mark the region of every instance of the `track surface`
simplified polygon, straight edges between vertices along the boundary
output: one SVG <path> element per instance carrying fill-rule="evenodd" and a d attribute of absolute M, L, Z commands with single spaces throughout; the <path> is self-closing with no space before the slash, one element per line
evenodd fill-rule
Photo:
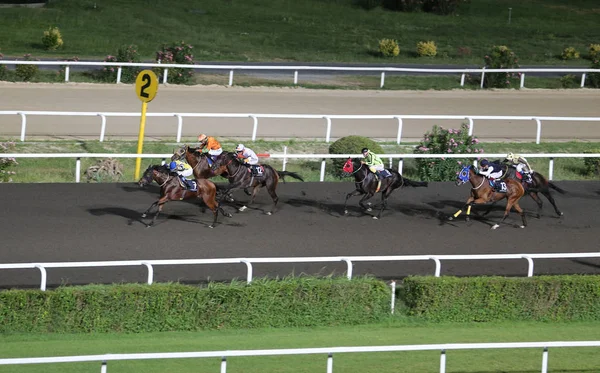
<path fill-rule="evenodd" d="M 600 209 L 600 182 L 558 182 L 569 194 L 554 196 L 565 217 L 557 218 L 546 201 L 541 221 L 530 216 L 527 229 L 514 228 L 521 219 L 513 212 L 506 224 L 494 232 L 489 229 L 491 224 L 502 216 L 502 207 L 496 207 L 486 220 L 475 220 L 469 225 L 462 219 L 448 223 L 445 218 L 461 207 L 469 192 L 469 186 L 456 187 L 453 183 L 433 183 L 427 188 L 406 188 L 392 193 L 388 210 L 380 221 L 360 213 L 356 198 L 350 200 L 350 216 L 342 216 L 344 196 L 355 187 L 351 182 L 338 183 L 289 183 L 279 185 L 280 203 L 275 215 L 267 216 L 262 212 L 271 202 L 265 190 L 260 191 L 255 208 L 238 214 L 233 206 L 224 207 L 235 214 L 232 218 L 219 217 L 220 224 L 214 229 L 206 228 L 212 217 L 210 212 L 201 213 L 197 203 L 169 202 L 155 227 L 146 228 L 139 218 L 141 214 L 158 196 L 158 186 L 142 189 L 134 184 L 0 184 L 2 197 L 0 263 L 194 258 L 336 256 L 375 255 L 585 252 L 598 251 L 598 235 L 600 224 L 596 217 Z M 48 285 L 146 281 L 145 268 L 119 267 L 100 269 L 49 269 Z M 245 265 L 158 266 L 155 272 L 155 281 L 174 281 L 191 282 L 245 278 Z M 497 261 L 442 261 L 442 275 L 475 275 L 480 274 L 525 275 L 528 267 L 525 260 Z M 355 264 L 355 275 L 370 273 L 388 279 L 414 274 L 433 274 L 433 262 L 372 262 Z M 254 276 L 345 272 L 345 266 L 340 263 L 302 264 L 255 264 Z M 600 273 L 600 259 L 564 260 L 535 260 L 535 274 L 578 273 Z M 35 270 L 0 270 L 0 287 L 39 286 L 39 272 Z M 530 214 L 535 211 L 533 200 L 526 198 L 521 204 Z M 247 198 L 240 190 L 234 194 L 241 200 Z"/>
<path fill-rule="evenodd" d="M 160 86 L 156 99 L 148 105 L 148 113 L 238 113 L 376 115 L 459 115 L 599 117 L 600 90 L 587 89 L 569 90 L 402 91 L 350 90 L 322 90 L 201 86 L 184 87 L 176 86 Z M 0 110 L 68 111 L 89 112 L 140 112 L 141 105 L 132 85 L 100 84 L 20 84 L 0 82 Z M 62 116 L 28 116 L 26 136 L 29 141 L 39 136 L 64 139 L 83 138 L 99 138 L 101 123 L 100 117 Z M 259 120 L 257 136 L 261 138 L 324 138 L 326 130 L 325 119 L 263 119 Z M 195 137 L 202 132 L 221 137 L 236 137 L 247 138 L 251 136 L 253 123 L 250 118 L 184 118 L 183 123 L 183 138 Z M 474 134 L 484 141 L 535 141 L 536 121 L 494 121 L 476 120 Z M 332 139 L 352 134 L 390 140 L 396 138 L 398 123 L 394 119 L 362 120 L 339 119 L 332 121 Z M 542 121 L 542 140 L 600 140 L 600 126 L 598 122 L 562 122 Z M 106 138 L 125 138 L 138 139 L 139 117 L 107 117 Z M 413 141 L 418 139 L 435 124 L 450 127 L 458 127 L 465 120 L 403 120 L 403 141 Z M 148 117 L 145 132 L 147 139 L 174 139 L 177 131 L 177 118 L 173 116 L 161 118 Z M 1 135 L 19 138 L 21 131 L 21 117 L 17 115 L 1 115 L 0 120 Z"/>

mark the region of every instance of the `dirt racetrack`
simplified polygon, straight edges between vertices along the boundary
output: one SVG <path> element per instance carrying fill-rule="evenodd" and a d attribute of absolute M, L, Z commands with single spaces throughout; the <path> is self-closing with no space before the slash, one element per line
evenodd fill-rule
<path fill-rule="evenodd" d="M 469 192 L 469 186 L 456 187 L 453 183 L 433 183 L 427 188 L 406 188 L 392 193 L 388 210 L 380 221 L 360 213 L 356 198 L 350 200 L 350 216 L 341 216 L 345 194 L 354 189 L 353 182 L 339 183 L 288 183 L 279 185 L 280 204 L 274 216 L 264 215 L 263 210 L 271 201 L 264 189 L 258 195 L 256 208 L 240 213 L 232 206 L 224 207 L 234 213 L 232 218 L 219 217 L 220 224 L 214 229 L 206 228 L 212 217 L 210 212 L 201 213 L 197 204 L 185 202 L 169 202 L 156 227 L 146 228 L 139 215 L 158 197 L 158 186 L 142 189 L 133 183 L 111 184 L 0 184 L 3 202 L 0 217 L 2 240 L 0 263 L 161 259 L 194 258 L 338 256 L 371 255 L 597 252 L 600 222 L 596 219 L 600 206 L 600 182 L 557 182 L 570 193 L 554 196 L 565 217 L 557 218 L 545 199 L 543 219 L 537 220 L 530 215 L 536 210 L 533 201 L 528 197 L 521 202 L 529 215 L 527 229 L 514 228 L 521 219 L 513 212 L 503 227 L 495 231 L 489 230 L 491 223 L 501 217 L 503 207 L 497 206 L 487 219 L 477 219 L 468 224 L 462 219 L 450 222 L 445 218 L 461 207 Z M 145 267 L 48 269 L 48 285 L 98 283 L 145 282 Z M 162 266 L 155 269 L 155 281 L 197 282 L 245 277 L 245 265 L 219 265 Z M 527 274 L 527 262 L 523 260 L 479 261 L 442 261 L 442 275 L 475 275 L 480 274 L 523 275 Z M 354 275 L 370 273 L 385 279 L 399 278 L 411 274 L 433 274 L 434 266 L 432 261 L 420 262 L 364 262 L 355 264 Z M 600 259 L 545 259 L 535 261 L 535 274 L 582 273 L 600 274 Z M 301 264 L 260 264 L 254 266 L 254 276 L 345 272 L 345 265 L 339 263 Z M 39 287 L 39 270 L 0 270 L 0 287 Z M 236 198 L 248 198 L 240 191 L 235 191 Z"/>

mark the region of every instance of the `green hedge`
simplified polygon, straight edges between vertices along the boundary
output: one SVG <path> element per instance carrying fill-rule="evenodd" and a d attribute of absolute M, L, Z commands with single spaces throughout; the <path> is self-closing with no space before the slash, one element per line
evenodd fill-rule
<path fill-rule="evenodd" d="M 350 281 L 345 278 L 319 278 L 301 277 L 281 280 L 257 280 L 250 285 L 243 283 L 220 284 L 214 283 L 201 287 L 173 283 L 148 285 L 137 284 L 115 285 L 94 285 L 79 287 L 64 287 L 44 292 L 37 290 L 10 290 L 0 291 L 0 332 L 131 332 L 184 331 L 206 329 L 272 327 L 350 325 L 379 321 L 389 314 L 390 290 L 384 282 L 370 278 L 354 279 Z"/>
<path fill-rule="evenodd" d="M 569 276 L 537 276 L 529 278 L 483 277 L 460 278 L 447 276 L 437 278 L 433 277 L 410 277 L 405 279 L 401 291 L 401 296 L 405 301 L 411 315 L 419 316 L 432 321 L 479 322 L 507 320 L 511 321 L 522 320 L 551 321 L 600 320 L 600 276 L 567 275 Z"/>

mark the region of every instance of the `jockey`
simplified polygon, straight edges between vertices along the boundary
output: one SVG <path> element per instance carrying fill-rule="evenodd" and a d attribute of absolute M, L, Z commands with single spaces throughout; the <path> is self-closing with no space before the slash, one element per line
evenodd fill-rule
<path fill-rule="evenodd" d="M 238 144 L 238 145 L 235 150 L 239 159 L 243 160 L 244 164 L 248 166 L 258 164 L 258 157 L 255 152 L 251 149 L 246 147 L 242 144 Z"/>
<path fill-rule="evenodd" d="M 486 159 L 482 159 L 480 162 L 481 168 L 478 173 L 481 175 L 485 176 L 492 181 L 492 185 L 493 184 L 495 188 L 496 186 L 495 180 L 501 178 L 503 173 L 502 170 L 502 166 L 498 163 L 494 162 L 490 162 Z"/>
<path fill-rule="evenodd" d="M 371 151 L 367 148 L 363 148 L 361 152 L 364 158 L 361 162 L 362 164 L 366 164 L 371 172 L 373 172 L 379 178 L 380 172 L 384 170 L 384 164 L 380 157 Z"/>
<path fill-rule="evenodd" d="M 505 162 L 507 162 L 519 172 L 523 174 L 526 178 L 526 182 L 530 184 L 533 182 L 531 174 L 534 173 L 528 162 L 525 158 L 517 154 L 508 153 L 506 157 Z"/>
<path fill-rule="evenodd" d="M 184 162 L 180 161 L 172 161 L 169 165 L 169 171 L 177 174 L 182 182 L 186 189 L 192 189 L 192 185 L 187 178 L 193 174 L 193 168 L 188 164 Z"/>
<path fill-rule="evenodd" d="M 203 153 L 205 148 L 206 148 L 209 155 L 209 162 L 211 166 L 215 162 L 218 157 L 223 151 L 221 145 L 214 137 L 205 135 L 206 134 L 200 134 L 198 137 L 199 146 L 197 149 Z"/>

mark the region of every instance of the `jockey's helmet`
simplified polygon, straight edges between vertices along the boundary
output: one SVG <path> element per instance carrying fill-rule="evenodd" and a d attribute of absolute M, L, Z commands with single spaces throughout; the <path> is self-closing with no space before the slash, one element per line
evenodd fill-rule
<path fill-rule="evenodd" d="M 245 148 L 246 147 L 242 144 L 238 144 L 238 145 L 235 150 L 238 152 L 242 152 Z"/>
<path fill-rule="evenodd" d="M 480 161 L 480 165 L 484 167 L 489 165 L 489 161 L 487 159 L 483 159 Z"/>
<path fill-rule="evenodd" d="M 506 158 L 509 160 L 513 160 L 515 157 L 515 155 L 511 152 L 512 153 L 508 153 Z"/>
<path fill-rule="evenodd" d="M 370 152 L 369 151 L 369 149 L 367 148 L 363 148 L 361 152 L 363 154 Z"/>
<path fill-rule="evenodd" d="M 175 161 L 171 161 L 173 162 L 170 162 L 169 167 L 170 170 L 172 171 L 176 169 L 177 167 L 177 163 Z"/>
<path fill-rule="evenodd" d="M 198 141 L 201 142 L 203 142 L 207 140 L 207 136 L 204 134 L 200 134 L 198 137 Z"/>

